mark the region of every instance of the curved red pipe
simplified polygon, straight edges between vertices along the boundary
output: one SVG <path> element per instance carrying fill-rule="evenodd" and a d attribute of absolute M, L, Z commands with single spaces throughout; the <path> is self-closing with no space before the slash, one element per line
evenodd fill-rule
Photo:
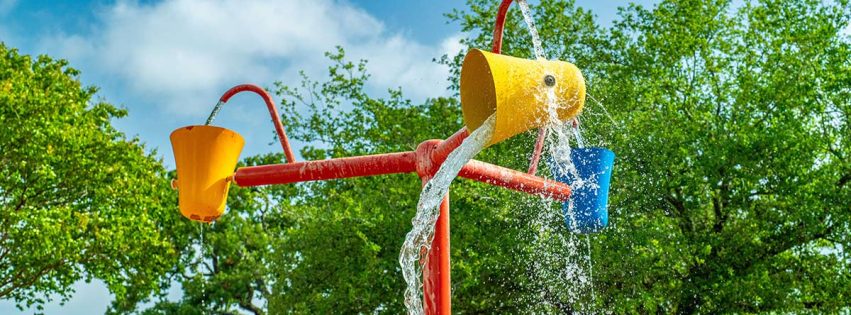
<path fill-rule="evenodd" d="M 225 92 L 221 97 L 218 104 L 208 120 L 208 125 L 214 117 L 219 108 L 233 96 L 238 93 L 247 91 L 256 93 L 261 97 L 267 106 L 270 114 L 283 150 L 288 163 L 294 163 L 295 159 L 279 115 L 274 102 L 270 94 L 264 89 L 257 85 L 251 84 L 242 84 L 233 87 Z"/>
<path fill-rule="evenodd" d="M 497 54 L 501 54 L 502 40 L 505 21 L 507 12 L 513 0 L 503 0 L 498 10 L 494 27 L 492 48 L 492 52 Z"/>

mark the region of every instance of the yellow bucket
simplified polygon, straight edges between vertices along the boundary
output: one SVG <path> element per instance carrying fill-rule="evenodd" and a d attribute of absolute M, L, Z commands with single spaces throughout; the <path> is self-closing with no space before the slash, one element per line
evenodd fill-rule
<path fill-rule="evenodd" d="M 170 136 L 176 163 L 177 175 L 177 185 L 180 211 L 186 217 L 192 220 L 204 222 L 211 222 L 223 214 L 230 183 L 229 177 L 233 174 L 241 151 L 244 145 L 244 138 L 237 133 L 224 128 L 211 126 L 187 126 L 175 130 Z"/>
<path fill-rule="evenodd" d="M 486 119 L 495 113 L 496 119 L 493 133 L 488 145 L 495 144 L 527 130 L 545 125 L 548 120 L 548 110 L 547 89 L 554 89 L 558 120 L 565 121 L 578 115 L 584 105 L 586 88 L 584 79 L 579 69 L 571 63 L 560 61 L 538 60 L 529 60 L 472 49 L 466 56 L 462 65 L 461 73 L 460 92 L 463 116 L 467 128 L 471 132 L 481 126 Z"/>

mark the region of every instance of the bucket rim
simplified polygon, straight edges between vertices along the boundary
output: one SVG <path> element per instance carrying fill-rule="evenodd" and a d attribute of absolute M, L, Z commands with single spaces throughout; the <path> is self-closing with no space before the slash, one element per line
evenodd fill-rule
<path fill-rule="evenodd" d="M 189 132 L 193 129 L 199 129 L 218 130 L 225 133 L 232 133 L 237 135 L 241 137 L 239 133 L 233 130 L 226 128 L 217 126 L 207 125 L 190 125 L 186 126 L 180 127 L 171 132 L 170 137 L 173 136 L 182 131 L 185 132 Z"/>
<path fill-rule="evenodd" d="M 571 152 L 580 152 L 584 151 L 593 152 L 606 152 L 614 154 L 615 153 L 611 150 L 607 148 L 603 147 L 585 147 L 581 148 L 571 148 Z"/>

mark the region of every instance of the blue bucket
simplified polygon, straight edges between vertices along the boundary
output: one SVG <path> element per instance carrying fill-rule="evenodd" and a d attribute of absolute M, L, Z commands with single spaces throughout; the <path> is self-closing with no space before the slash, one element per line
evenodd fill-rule
<path fill-rule="evenodd" d="M 576 166 L 578 176 L 587 183 L 571 191 L 571 199 L 563 204 L 563 210 L 566 225 L 570 231 L 583 234 L 597 232 L 607 226 L 608 220 L 607 201 L 611 175 L 615 156 L 613 152 L 604 148 L 573 148 L 571 152 L 571 159 Z M 565 167 L 551 167 L 554 178 L 558 181 L 570 185 L 577 180 L 573 174 L 566 174 Z M 569 202 L 573 203 L 573 214 L 569 210 Z"/>

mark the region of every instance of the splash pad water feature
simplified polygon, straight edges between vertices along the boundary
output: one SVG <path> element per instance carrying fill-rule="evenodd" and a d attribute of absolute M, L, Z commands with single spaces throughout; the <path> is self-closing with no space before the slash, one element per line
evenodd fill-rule
<path fill-rule="evenodd" d="M 189 126 L 176 129 L 171 136 L 178 171 L 174 186 L 179 192 L 179 206 L 182 214 L 193 221 L 211 222 L 223 214 L 230 182 L 243 187 L 401 173 L 417 173 L 423 181 L 424 188 L 414 226 L 399 257 L 404 271 L 417 269 L 404 267 L 422 263 L 422 301 L 418 291 L 420 283 L 418 273 L 404 272 L 409 288 L 406 292 L 406 303 L 411 313 L 451 314 L 449 211 L 448 187 L 454 177 L 458 176 L 525 193 L 563 202 L 566 222 L 572 231 L 583 233 L 596 231 L 605 226 L 607 219 L 606 205 L 608 177 L 611 173 L 611 161 L 603 150 L 574 150 L 564 159 L 550 159 L 558 182 L 535 175 L 549 124 L 555 121 L 562 122 L 570 120 L 580 113 L 585 101 L 585 82 L 578 68 L 568 62 L 543 60 L 528 60 L 500 55 L 504 20 L 512 0 L 504 0 L 498 12 L 492 53 L 474 49 L 469 51 L 462 66 L 460 90 L 465 127 L 445 140 L 426 140 L 413 151 L 312 161 L 296 162 L 274 103 L 268 92 L 255 85 L 239 85 L 227 91 L 220 99 L 205 125 Z M 239 168 L 234 172 L 244 140 L 237 132 L 210 125 L 223 104 L 236 94 L 245 91 L 254 92 L 262 97 L 272 117 L 287 163 Z M 531 129 L 542 127 L 531 159 L 530 170 L 526 173 L 471 159 L 479 150 Z M 597 185 L 582 185 L 579 193 L 571 198 L 571 183 L 589 176 L 597 178 Z M 582 164 L 572 165 L 571 159 L 586 161 Z M 539 98 L 543 91 L 548 95 L 547 101 Z"/>

